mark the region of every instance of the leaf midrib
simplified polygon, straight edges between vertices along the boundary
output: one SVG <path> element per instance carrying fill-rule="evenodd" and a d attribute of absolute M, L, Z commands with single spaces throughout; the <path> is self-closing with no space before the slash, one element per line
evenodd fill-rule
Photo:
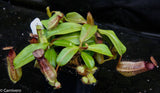
<path fill-rule="evenodd" d="M 84 38 L 83 36 L 81 42 L 85 41 L 84 40 L 88 35 L 88 34 L 91 30 L 92 26 L 90 26 L 87 30 L 87 32 L 84 36 Z"/>
<path fill-rule="evenodd" d="M 71 49 L 61 58 L 61 59 L 59 63 L 59 64 L 63 61 L 67 54 L 68 56 L 68 53 L 71 53 L 69 52 L 75 49 L 75 48 Z"/>

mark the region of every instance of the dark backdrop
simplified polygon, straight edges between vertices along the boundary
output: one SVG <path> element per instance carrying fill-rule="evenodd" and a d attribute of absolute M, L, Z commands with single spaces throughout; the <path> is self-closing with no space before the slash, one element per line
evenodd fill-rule
<path fill-rule="evenodd" d="M 96 22 L 98 23 L 99 28 L 109 29 L 114 30 L 117 35 L 122 42 L 127 48 L 127 52 L 123 56 L 122 60 L 135 61 L 142 60 L 149 61 L 149 56 L 154 56 L 159 65 L 160 59 L 160 34 L 152 34 L 141 32 L 134 32 L 137 31 L 148 31 L 152 32 L 154 31 L 158 31 L 159 17 L 158 12 L 158 8 L 154 9 L 154 8 L 159 6 L 158 1 L 154 0 L 154 2 L 147 0 L 145 2 L 135 1 L 131 2 L 131 1 L 126 2 L 110 1 L 106 0 L 106 1 L 99 0 L 95 1 L 87 1 L 81 0 L 77 1 L 71 0 L 50 0 L 50 2 L 45 0 L 44 1 L 36 0 L 7 0 L 7 2 L 0 0 L 0 89 L 21 89 L 23 93 L 160 93 L 160 68 L 156 69 L 138 75 L 134 77 L 127 78 L 119 74 L 116 70 L 117 61 L 113 61 L 107 62 L 102 65 L 96 65 L 100 68 L 95 75 L 98 82 L 94 87 L 81 84 L 80 77 L 78 76 L 73 71 L 68 69 L 64 67 L 58 75 L 58 79 L 62 84 L 62 88 L 59 90 L 53 90 L 53 87 L 49 86 L 39 69 L 33 68 L 34 62 L 32 62 L 23 67 L 23 75 L 21 80 L 17 84 L 13 84 L 9 79 L 7 71 L 6 62 L 5 58 L 6 58 L 8 51 L 2 51 L 2 48 L 8 46 L 13 46 L 18 54 L 25 46 L 29 44 L 28 40 L 31 30 L 29 26 L 31 21 L 36 17 L 39 17 L 40 19 L 44 19 L 48 18 L 45 12 L 45 7 L 48 5 L 52 6 L 52 9 L 56 10 L 60 10 L 66 13 L 70 11 L 76 11 L 80 13 L 85 16 L 88 11 L 92 12 Z M 149 8 L 149 4 L 151 5 Z"/>
<path fill-rule="evenodd" d="M 137 31 L 141 31 L 154 32 L 159 33 L 160 23 L 160 0 L 4 0 L 10 2 L 13 4 L 22 6 L 30 8 L 37 9 L 41 11 L 45 11 L 45 7 L 48 5 L 51 6 L 51 9 L 58 10 L 65 12 L 76 11 L 82 14 L 82 15 L 86 15 L 86 13 L 90 10 L 93 15 L 96 21 L 102 23 L 102 22 L 106 23 L 119 25 L 128 28 L 130 28 Z"/>

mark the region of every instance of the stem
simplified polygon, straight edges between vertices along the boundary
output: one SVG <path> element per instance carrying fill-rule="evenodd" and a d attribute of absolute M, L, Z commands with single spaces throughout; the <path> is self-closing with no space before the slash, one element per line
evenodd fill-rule
<path fill-rule="evenodd" d="M 83 50 L 89 49 L 88 48 L 88 47 L 78 47 Z"/>
<path fill-rule="evenodd" d="M 56 73 L 57 71 L 58 73 L 59 65 L 57 65 L 56 69 Z"/>
<path fill-rule="evenodd" d="M 79 67 L 80 64 L 78 60 L 79 56 L 79 55 L 77 55 L 75 59 L 75 64 L 76 62 Z"/>
<path fill-rule="evenodd" d="M 120 63 L 120 62 L 122 58 L 122 56 L 120 56 L 118 63 Z"/>
<path fill-rule="evenodd" d="M 55 42 L 54 41 L 58 40 L 58 38 L 54 38 L 56 39 L 51 40 L 51 43 Z"/>
<path fill-rule="evenodd" d="M 89 44 L 85 43 L 86 47 L 82 47 L 82 44 L 81 47 L 79 46 L 80 49 L 84 50 L 88 49 L 88 45 Z"/>
<path fill-rule="evenodd" d="M 82 43 L 81 41 L 79 47 L 82 47 Z"/>
<path fill-rule="evenodd" d="M 109 61 L 113 59 L 112 57 L 109 58 L 104 60 L 103 63 L 107 61 Z"/>

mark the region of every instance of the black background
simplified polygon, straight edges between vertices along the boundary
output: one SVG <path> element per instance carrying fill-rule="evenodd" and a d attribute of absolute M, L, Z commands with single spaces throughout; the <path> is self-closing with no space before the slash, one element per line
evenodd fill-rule
<path fill-rule="evenodd" d="M 149 61 L 149 56 L 154 56 L 159 65 L 160 59 L 160 45 L 159 24 L 160 20 L 159 11 L 159 3 L 160 1 L 156 0 L 120 0 L 84 0 L 23 0 L 2 0 L 0 3 L 0 66 L 0 89 L 21 89 L 23 93 L 160 93 L 160 69 L 155 69 L 138 75 L 134 77 L 127 78 L 123 76 L 116 71 L 117 60 L 107 62 L 102 65 L 96 65 L 100 68 L 95 75 L 98 81 L 98 83 L 94 86 L 90 86 L 82 84 L 80 80 L 81 77 L 76 74 L 73 70 L 65 67 L 61 70 L 58 75 L 58 79 L 62 84 L 62 88 L 59 90 L 54 90 L 47 82 L 39 70 L 33 67 L 34 62 L 29 63 L 23 67 L 23 75 L 21 79 L 17 84 L 13 84 L 9 79 L 6 66 L 6 62 L 5 58 L 7 55 L 8 51 L 2 51 L 2 48 L 6 46 L 14 46 L 17 54 L 28 44 L 29 34 L 31 32 L 30 27 L 30 23 L 35 17 L 39 17 L 40 19 L 44 19 L 48 18 L 45 12 L 45 6 L 50 5 L 52 10 L 59 10 L 65 13 L 72 11 L 80 12 L 85 18 L 88 11 L 91 11 L 96 22 L 99 28 L 108 29 L 114 30 L 117 35 L 122 42 L 127 48 L 126 52 L 123 56 L 122 60 L 135 61 L 142 60 Z"/>
<path fill-rule="evenodd" d="M 54 10 L 59 10 L 63 12 L 67 12 L 76 11 L 84 15 L 89 11 L 93 14 L 95 19 L 97 22 L 101 22 L 120 25 L 121 26 L 133 29 L 139 31 L 155 32 L 159 33 L 160 25 L 160 1 L 158 0 L 7 0 L 9 1 L 13 4 L 34 9 L 37 9 L 41 11 L 45 11 L 45 7 L 48 5 L 52 7 L 50 8 Z"/>

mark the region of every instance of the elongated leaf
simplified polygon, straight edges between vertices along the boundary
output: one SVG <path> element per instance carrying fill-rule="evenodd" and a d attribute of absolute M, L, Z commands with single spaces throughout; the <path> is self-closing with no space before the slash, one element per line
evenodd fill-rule
<path fill-rule="evenodd" d="M 66 22 L 67 23 L 62 23 L 59 25 L 54 29 L 47 32 L 47 36 L 48 34 L 47 38 L 48 38 L 54 35 L 59 35 L 66 34 L 79 31 L 81 30 L 81 25 L 76 23 Z"/>
<path fill-rule="evenodd" d="M 63 66 L 68 63 L 71 59 L 77 52 L 79 49 L 79 47 L 75 46 L 71 47 L 68 47 L 63 49 L 58 56 L 56 61 L 59 66 Z"/>
<path fill-rule="evenodd" d="M 79 39 L 80 33 L 78 32 L 74 32 L 76 33 L 67 34 L 58 38 L 58 40 L 66 40 L 72 42 L 73 44 L 78 45 L 80 44 Z M 95 39 L 96 38 L 92 37 L 90 39 L 84 42 L 84 44 L 85 46 L 85 43 L 90 44 L 95 44 Z"/>
<path fill-rule="evenodd" d="M 95 38 L 93 37 L 91 37 L 91 38 L 84 42 L 83 44 L 85 45 L 86 42 L 88 45 L 89 45 L 97 43 L 95 42 Z"/>
<path fill-rule="evenodd" d="M 72 42 L 65 40 L 57 40 L 52 43 L 52 44 L 57 46 L 61 46 L 68 47 L 75 46 Z"/>
<path fill-rule="evenodd" d="M 104 44 L 92 44 L 94 45 L 89 45 L 87 50 L 93 51 L 101 54 L 105 54 L 104 55 L 112 57 L 113 56 L 112 53 L 111 53 L 109 48 Z"/>
<path fill-rule="evenodd" d="M 83 60 L 88 68 L 92 68 L 96 65 L 95 64 L 93 57 L 88 54 L 84 52 L 81 52 L 81 56 Z"/>
<path fill-rule="evenodd" d="M 94 24 L 94 20 L 91 13 L 89 11 L 87 14 L 87 24 L 95 25 Z"/>
<path fill-rule="evenodd" d="M 48 24 L 49 20 L 42 20 L 41 22 L 46 29 L 48 26 Z"/>
<path fill-rule="evenodd" d="M 67 13 L 66 16 L 66 21 L 77 23 L 86 23 L 86 21 L 79 13 L 75 12 L 69 12 L 71 13 Z"/>
<path fill-rule="evenodd" d="M 107 36 L 111 41 L 119 54 L 121 56 L 126 52 L 126 48 L 119 39 L 116 35 L 112 30 L 105 30 L 99 29 L 97 30 L 101 33 L 99 34 L 103 34 Z"/>
<path fill-rule="evenodd" d="M 58 40 L 66 40 L 71 42 L 76 45 L 79 45 L 80 44 L 79 39 L 80 33 L 78 32 L 74 32 L 76 33 L 67 34 L 58 38 Z"/>
<path fill-rule="evenodd" d="M 51 48 L 46 51 L 44 57 L 45 55 L 45 57 L 48 61 L 53 67 L 56 67 L 56 59 L 57 55 L 56 51 L 52 48 Z"/>
<path fill-rule="evenodd" d="M 89 39 L 95 34 L 97 30 L 97 26 L 95 25 L 84 24 L 82 27 L 81 33 L 80 36 L 80 41 L 81 43 Z"/>
<path fill-rule="evenodd" d="M 15 69 L 19 68 L 32 61 L 33 59 L 34 61 L 34 56 L 32 54 L 33 51 L 37 49 L 41 49 L 39 48 L 45 49 L 48 45 L 48 43 L 38 43 L 36 44 L 31 44 L 25 47 L 15 58 L 13 62 Z"/>
<path fill-rule="evenodd" d="M 94 56 L 95 52 L 88 50 L 83 50 L 83 52 L 87 53 L 89 55 Z"/>

